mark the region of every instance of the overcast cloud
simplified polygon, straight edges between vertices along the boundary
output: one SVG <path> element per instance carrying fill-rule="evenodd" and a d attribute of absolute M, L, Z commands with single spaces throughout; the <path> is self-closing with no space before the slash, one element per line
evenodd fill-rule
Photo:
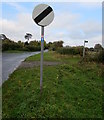
<path fill-rule="evenodd" d="M 82 22 L 80 13 L 73 13 L 65 11 L 63 13 L 59 12 L 56 13 L 55 16 L 54 20 L 50 25 L 45 28 L 45 40 L 48 42 L 59 40 L 63 40 L 64 41 L 64 45 L 74 46 L 83 45 L 83 40 L 86 39 L 89 41 L 88 45 L 86 46 L 90 47 L 94 46 L 97 43 L 102 43 L 102 37 L 101 33 L 102 29 L 102 25 L 99 21 L 95 20 L 94 21 L 90 20 L 91 19 Z M 0 28 L 2 25 L 2 33 L 3 33 L 8 37 L 13 40 L 18 41 L 18 40 L 25 41 L 24 36 L 26 32 L 28 32 L 32 34 L 33 36 L 31 40 L 40 40 L 40 27 L 35 24 L 32 19 L 32 15 L 30 13 L 26 13 L 26 9 L 17 3 L 10 3 L 8 4 L 12 7 L 16 7 L 16 8 L 19 12 L 20 13 L 16 15 L 16 20 L 1 18 L 0 21 Z M 84 3 L 87 8 L 88 4 L 91 8 L 90 4 L 87 3 L 87 4 Z M 20 12 L 24 10 L 25 12 Z"/>

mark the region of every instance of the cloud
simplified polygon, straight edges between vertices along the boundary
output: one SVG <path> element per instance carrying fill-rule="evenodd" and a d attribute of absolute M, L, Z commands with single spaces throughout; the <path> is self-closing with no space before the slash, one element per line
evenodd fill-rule
<path fill-rule="evenodd" d="M 0 28 L 2 25 L 2 31 L 6 36 L 7 34 L 7 37 L 11 38 L 11 39 L 16 41 L 20 40 L 25 41 L 24 36 L 26 32 L 29 32 L 33 34 L 33 38 L 35 39 L 39 39 L 38 35 L 39 37 L 39 32 L 38 27 L 34 26 L 36 25 L 34 24 L 30 14 L 29 14 L 22 13 L 17 16 L 17 21 L 8 20 L 4 19 L 0 20 Z"/>
<path fill-rule="evenodd" d="M 83 45 L 83 40 L 86 39 L 90 41 L 88 45 L 90 46 L 94 46 L 94 43 L 102 43 L 101 40 L 102 42 L 101 35 L 102 31 L 102 27 L 101 23 L 100 23 L 96 21 L 88 21 L 80 22 L 80 15 L 76 14 L 68 13 L 63 13 L 62 15 L 58 15 L 55 19 L 51 26 L 47 28 L 46 36 L 48 41 L 59 40 L 64 40 L 64 45 L 68 45 L 67 44 L 72 46 L 73 45 Z"/>
<path fill-rule="evenodd" d="M 72 39 L 78 39 L 76 38 L 83 39 L 87 39 L 95 37 L 99 35 L 101 35 L 102 29 L 102 24 L 96 21 L 86 21 L 83 23 L 79 23 L 81 24 L 77 23 L 75 24 L 76 28 L 75 26 L 74 30 L 71 31 L 70 36 Z"/>
<path fill-rule="evenodd" d="M 59 13 L 56 14 L 54 20 L 49 26 L 49 28 L 47 25 L 46 30 L 46 38 L 49 40 L 53 40 L 51 41 L 56 40 L 61 40 L 67 37 L 69 38 L 69 35 L 72 30 L 74 31 L 76 26 L 76 22 L 79 21 L 80 15 L 78 14 L 73 14 L 68 12 L 67 14 L 67 12 L 63 12 L 63 14 Z M 48 39 L 49 38 L 51 39 Z M 52 39 L 53 38 L 55 39 Z"/>
<path fill-rule="evenodd" d="M 86 38 L 89 38 L 99 36 L 97 35 L 101 34 L 102 30 L 102 24 L 96 21 L 88 21 L 84 23 L 80 25 L 80 26 L 84 33 Z"/>
<path fill-rule="evenodd" d="M 64 41 L 64 45 L 68 45 L 72 46 L 79 45 L 83 45 L 83 40 L 86 39 L 90 42 L 87 45 L 90 47 L 95 45 L 95 43 L 102 43 L 101 33 L 101 29 L 102 25 L 97 21 L 87 21 L 81 22 L 81 16 L 80 14 L 76 14 L 67 12 L 63 12 L 63 14 L 57 12 L 55 15 L 54 21 L 48 26 L 45 29 L 45 40 L 48 42 L 59 40 L 63 40 Z M 21 13 L 16 16 L 16 21 L 4 19 L 0 19 L 0 28 L 2 25 L 2 32 L 8 37 L 13 40 L 18 41 L 18 40 L 25 41 L 24 36 L 27 32 L 31 33 L 33 36 L 31 40 L 37 39 L 35 40 L 40 40 L 40 27 L 36 25 L 32 19 L 32 15 L 28 13 Z M 21 9 L 17 4 L 17 9 Z M 12 5 L 16 6 L 13 4 L 12 4 Z"/>
<path fill-rule="evenodd" d="M 9 6 L 13 7 L 20 12 L 25 11 L 26 11 L 26 9 L 18 3 L 14 2 L 6 2 L 6 4 L 11 5 Z"/>
<path fill-rule="evenodd" d="M 7 36 L 16 40 L 17 41 L 23 38 L 24 34 L 27 32 L 29 32 L 33 34 L 34 39 L 40 39 L 40 27 L 37 26 L 32 19 L 32 18 L 31 14 L 23 13 L 19 14 L 18 14 L 16 19 L 18 20 L 16 21 L 8 20 L 4 19 L 0 20 L 0 22 L 2 25 L 2 32 L 6 34 Z M 74 21 L 77 17 L 77 15 L 74 15 L 65 13 L 64 15 L 66 16 L 60 15 L 54 19 L 53 23 L 49 25 L 49 28 L 48 25 L 45 29 L 46 32 L 45 33 L 47 39 L 51 36 L 52 39 L 50 40 L 54 40 L 62 38 L 62 35 L 66 28 L 66 32 L 67 30 L 68 23 L 69 24 L 71 28 L 72 21 Z M 54 34 L 55 36 L 52 35 Z M 65 19 L 62 19 L 63 18 Z"/>

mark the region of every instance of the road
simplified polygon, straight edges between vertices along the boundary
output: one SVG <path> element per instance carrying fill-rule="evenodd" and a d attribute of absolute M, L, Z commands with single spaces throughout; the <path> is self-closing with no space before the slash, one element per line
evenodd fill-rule
<path fill-rule="evenodd" d="M 0 85 L 6 80 L 7 80 L 9 76 L 20 64 L 20 63 L 28 57 L 32 55 L 40 53 L 41 52 L 27 52 L 25 53 L 3 53 L 2 56 L 2 82 L 1 80 Z"/>

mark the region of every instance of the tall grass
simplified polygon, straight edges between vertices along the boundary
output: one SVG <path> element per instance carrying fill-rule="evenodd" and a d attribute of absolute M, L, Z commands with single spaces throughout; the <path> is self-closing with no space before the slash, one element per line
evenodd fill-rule
<path fill-rule="evenodd" d="M 104 49 L 99 51 L 99 52 L 88 51 L 90 50 L 86 48 L 85 56 L 84 61 L 87 62 L 94 62 L 103 63 L 104 65 Z M 81 57 L 83 53 L 83 46 L 79 46 L 77 47 L 62 47 L 57 49 L 57 53 L 59 53 L 65 55 L 78 55 L 78 53 Z"/>
<path fill-rule="evenodd" d="M 64 54 L 69 55 L 67 54 L 71 55 L 75 55 L 80 54 L 82 56 L 83 51 L 83 47 L 60 47 L 62 48 L 58 48 L 57 51 L 58 53 L 62 54 L 66 55 Z"/>
<path fill-rule="evenodd" d="M 91 53 L 85 57 L 84 61 L 88 61 L 86 62 L 90 61 L 88 62 L 94 62 L 103 63 L 104 65 L 104 49 L 99 52 L 93 53 L 95 54 Z"/>

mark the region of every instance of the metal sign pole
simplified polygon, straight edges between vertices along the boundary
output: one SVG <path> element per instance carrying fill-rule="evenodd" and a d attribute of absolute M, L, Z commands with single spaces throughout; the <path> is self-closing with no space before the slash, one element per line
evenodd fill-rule
<path fill-rule="evenodd" d="M 32 16 L 32 17 L 34 21 L 37 25 L 41 26 L 41 54 L 40 69 L 40 92 L 42 92 L 42 88 L 43 74 L 43 58 L 44 44 L 44 27 L 48 26 L 53 20 L 54 18 L 54 14 L 53 10 L 49 5 L 45 4 L 40 4 L 36 6 L 33 11 Z"/>
<path fill-rule="evenodd" d="M 83 53 L 83 59 L 85 55 L 85 40 L 84 42 Z"/>
<path fill-rule="evenodd" d="M 44 45 L 44 26 L 41 26 L 41 57 L 40 70 L 40 92 L 42 92 L 42 86 L 43 74 L 43 57 Z"/>

